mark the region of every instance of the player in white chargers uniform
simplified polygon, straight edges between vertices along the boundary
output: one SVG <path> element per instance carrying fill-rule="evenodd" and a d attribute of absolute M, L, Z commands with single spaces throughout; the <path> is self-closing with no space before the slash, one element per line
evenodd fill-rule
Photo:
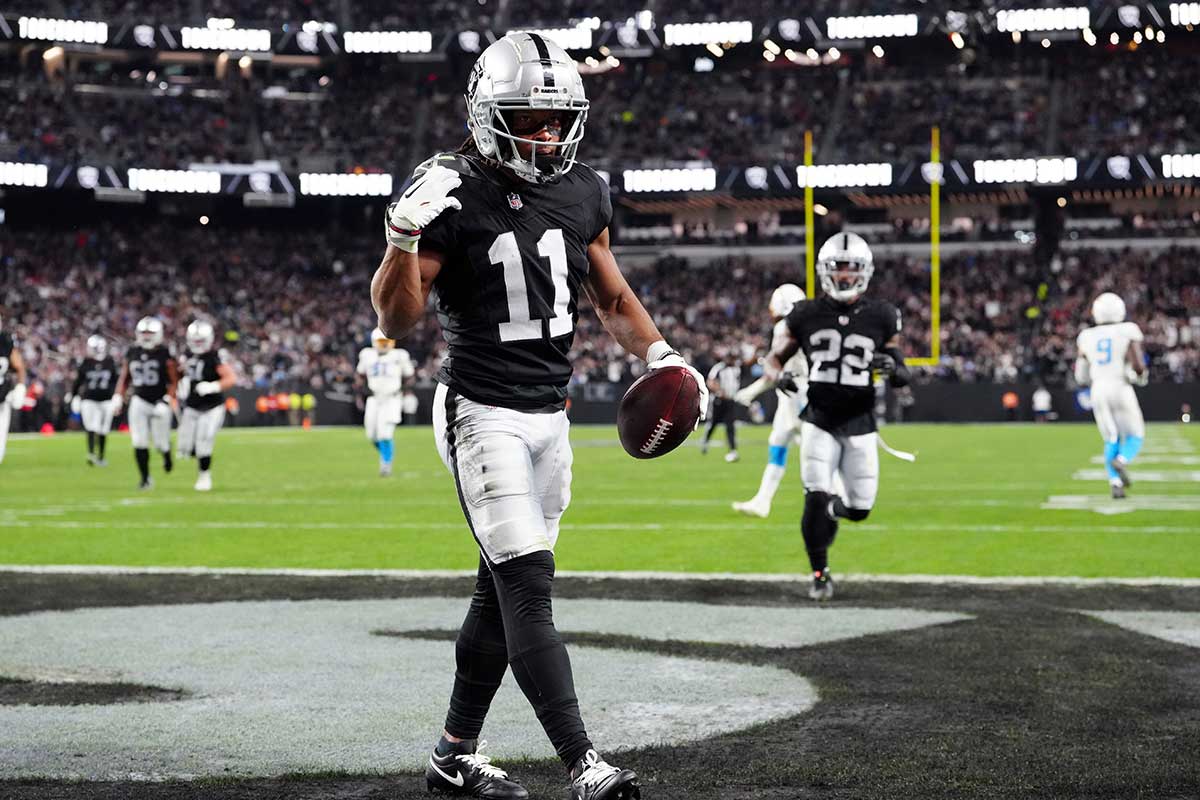
<path fill-rule="evenodd" d="M 800 416 L 807 401 L 808 369 L 804 353 L 797 353 L 784 366 L 784 370 L 793 376 L 797 391 L 789 393 L 777 388 L 773 382 L 761 378 L 736 393 L 735 402 L 748 406 L 759 396 L 772 388 L 776 388 L 777 403 L 769 439 L 768 463 L 764 470 L 758 491 L 750 501 L 732 503 L 734 510 L 753 516 L 765 518 L 769 515 L 772 501 L 785 473 L 788 443 L 794 439 L 799 442 Z M 795 284 L 787 283 L 779 286 L 773 293 L 769 303 L 769 311 L 773 322 L 772 349 L 781 345 L 788 332 L 785 318 L 797 301 L 805 299 L 804 291 Z"/>
<path fill-rule="evenodd" d="M 3 320 L 0 316 L 0 462 L 3 462 L 12 410 L 21 408 L 25 400 L 27 375 L 24 361 L 12 335 L 4 331 L 2 325 Z"/>
<path fill-rule="evenodd" d="M 395 429 L 402 417 L 402 393 L 403 379 L 414 376 L 415 370 L 408 352 L 401 348 L 396 348 L 394 340 L 387 338 L 379 328 L 375 328 L 371 333 L 372 346 L 361 350 L 358 357 L 357 372 L 365 377 L 370 394 L 366 402 L 364 421 L 366 435 L 378 451 L 380 458 L 379 474 L 383 477 L 391 476 L 394 449 L 393 440 Z"/>
<path fill-rule="evenodd" d="M 1076 381 L 1082 386 L 1089 385 L 1094 418 L 1105 443 L 1104 457 L 1113 499 L 1125 498 L 1125 489 L 1132 485 L 1126 468 L 1140 451 L 1144 438 L 1144 420 L 1131 380 L 1143 386 L 1148 374 L 1142 347 L 1143 335 L 1136 323 L 1125 321 L 1125 304 L 1117 294 L 1106 292 L 1097 297 L 1092 306 L 1092 314 L 1097 326 L 1082 330 L 1077 339 Z"/>

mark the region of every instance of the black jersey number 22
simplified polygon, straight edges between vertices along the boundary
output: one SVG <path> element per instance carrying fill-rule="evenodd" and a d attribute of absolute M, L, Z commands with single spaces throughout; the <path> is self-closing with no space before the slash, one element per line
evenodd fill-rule
<path fill-rule="evenodd" d="M 530 308 L 531 300 L 527 285 L 525 271 L 515 233 L 510 231 L 498 236 L 487 252 L 491 265 L 502 267 L 508 307 L 509 321 L 499 323 L 499 337 L 501 342 L 528 341 L 542 338 L 542 319 L 532 319 Z M 554 296 L 551 315 L 549 319 L 549 334 L 551 338 L 568 334 L 572 331 L 572 322 L 569 310 L 570 293 L 568 283 L 569 268 L 562 229 L 547 229 L 537 242 L 538 255 L 549 260 Z"/>
<path fill-rule="evenodd" d="M 839 384 L 845 386 L 864 387 L 870 384 L 870 364 L 874 355 L 875 343 L 870 337 L 852 333 L 844 337 L 837 329 L 828 328 L 816 331 L 810 335 L 809 342 L 812 349 L 809 354 L 813 369 L 810 375 L 810 382 Z"/>

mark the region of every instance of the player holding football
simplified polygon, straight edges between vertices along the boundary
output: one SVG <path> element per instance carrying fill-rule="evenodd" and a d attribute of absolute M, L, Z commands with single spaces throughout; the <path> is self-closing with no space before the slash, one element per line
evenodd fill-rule
<path fill-rule="evenodd" d="M 392 472 L 394 432 L 402 417 L 402 396 L 401 392 L 403 379 L 413 376 L 415 371 L 407 350 L 395 348 L 395 342 L 384 335 L 378 327 L 371 333 L 372 347 L 363 348 L 359 353 L 356 372 L 365 377 L 371 395 L 367 398 L 364 417 L 364 427 L 368 438 L 380 454 L 379 475 L 387 478 Z"/>
<path fill-rule="evenodd" d="M 4 458 L 12 411 L 21 408 L 25 400 L 27 375 L 25 363 L 12 335 L 3 329 L 3 317 L 0 315 L 0 464 Z"/>
<path fill-rule="evenodd" d="M 235 384 L 236 378 L 225 350 L 214 351 L 215 333 L 212 324 L 204 320 L 195 320 L 186 329 L 186 341 L 190 354 L 185 365 L 185 404 L 180 423 L 178 445 L 181 453 L 196 457 L 198 462 L 198 477 L 193 489 L 206 493 L 212 489 L 211 466 L 216 434 L 223 424 L 225 415 L 225 392 Z"/>
<path fill-rule="evenodd" d="M 163 342 L 164 328 L 162 320 L 147 316 L 138 321 L 135 329 L 134 346 L 127 351 L 125 363 L 112 400 L 113 416 L 119 415 L 123 403 L 126 387 L 133 386 L 133 396 L 129 403 L 128 420 L 135 457 L 140 477 L 139 489 L 148 490 L 154 486 L 149 472 L 149 448 L 151 444 L 162 454 L 164 472 L 170 472 L 173 466 L 170 451 L 170 432 L 179 374 L 176 362 Z"/>
<path fill-rule="evenodd" d="M 808 362 L 808 403 L 802 412 L 801 475 L 806 491 L 801 528 L 814 577 L 809 597 L 815 600 L 831 600 L 834 588 L 828 565 L 828 551 L 837 533 L 839 520 L 863 521 L 869 515 L 877 495 L 879 470 L 872 370 L 885 374 L 893 387 L 904 386 L 911 380 L 899 347 L 900 311 L 889 303 L 864 296 L 873 273 L 873 254 L 864 240 L 854 233 L 838 233 L 825 242 L 817 254 L 816 270 L 825 295 L 815 300 L 799 300 L 785 318 L 788 334 L 774 345 L 765 365 L 765 377 L 786 389 L 795 385 L 784 372 L 784 364 L 801 351 Z M 846 496 L 837 495 L 834 480 L 840 471 Z"/>
<path fill-rule="evenodd" d="M 553 552 L 562 515 L 569 503 L 572 456 L 564 407 L 572 368 L 568 356 L 576 327 L 580 291 L 586 292 L 602 324 L 626 350 L 647 359 L 649 368 L 688 365 L 665 341 L 620 272 L 608 243 L 612 208 L 607 185 L 595 171 L 575 160 L 589 106 L 576 65 L 560 47 L 534 33 L 513 33 L 488 46 L 473 68 L 466 95 L 470 137 L 457 153 L 438 155 L 421 165 L 403 196 L 389 207 L 386 225 L 388 249 L 372 283 L 372 298 L 384 334 L 398 340 L 419 321 L 431 289 L 449 353 L 437 376 L 433 425 L 439 453 L 456 480 L 461 505 L 481 554 L 476 590 L 456 644 L 457 669 L 445 729 L 428 762 L 426 777 L 429 789 L 473 797 L 526 798 L 526 790 L 476 752 L 476 743 L 493 696 L 509 666 L 570 775 L 571 800 L 614 800 L 641 796 L 635 773 L 606 764 L 593 748 L 580 715 L 569 658 L 552 618 Z M 692 370 L 701 392 L 701 410 L 708 403 L 703 379 Z"/>
<path fill-rule="evenodd" d="M 92 466 L 108 466 L 105 457 L 106 441 L 113 422 L 113 401 L 117 372 L 114 360 L 108 355 L 108 342 L 101 335 L 91 335 L 86 342 L 86 357 L 80 364 L 74 384 L 65 399 L 73 413 L 79 413 L 87 436 L 88 464 Z"/>
<path fill-rule="evenodd" d="M 1097 325 L 1082 330 L 1077 338 L 1077 358 L 1074 371 L 1077 383 L 1082 386 L 1089 385 L 1094 418 L 1105 444 L 1104 457 L 1112 498 L 1123 499 L 1131 482 L 1127 468 L 1141 449 L 1145 433 L 1144 419 L 1132 383 L 1144 386 L 1149 375 L 1142 347 L 1143 335 L 1137 323 L 1125 321 L 1126 308 L 1122 299 L 1114 293 L 1106 292 L 1097 297 L 1092 304 L 1092 316 Z"/>

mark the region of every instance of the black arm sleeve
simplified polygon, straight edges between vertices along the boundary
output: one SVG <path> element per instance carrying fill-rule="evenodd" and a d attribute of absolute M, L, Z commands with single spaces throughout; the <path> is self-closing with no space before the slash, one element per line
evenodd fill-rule
<path fill-rule="evenodd" d="M 82 362 L 78 368 L 75 380 L 70 391 L 71 395 L 78 395 L 81 387 L 84 381 L 84 365 Z"/>
<path fill-rule="evenodd" d="M 905 363 L 903 354 L 900 348 L 894 346 L 885 348 L 884 352 L 894 360 L 895 366 L 893 371 L 889 378 L 889 384 L 895 388 L 900 388 L 908 385 L 911 381 L 911 372 Z"/>

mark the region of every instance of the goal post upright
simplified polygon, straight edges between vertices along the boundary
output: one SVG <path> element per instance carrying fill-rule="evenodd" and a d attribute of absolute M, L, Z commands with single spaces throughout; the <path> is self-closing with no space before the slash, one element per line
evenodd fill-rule
<path fill-rule="evenodd" d="M 907 359 L 906 363 L 913 366 L 936 366 L 940 359 L 940 187 L 941 183 L 940 128 L 934 125 L 931 130 L 931 139 L 930 162 L 933 166 L 930 178 L 930 259 L 930 355 L 926 357 Z"/>
<path fill-rule="evenodd" d="M 811 176 L 812 158 L 812 133 L 809 129 L 804 132 L 804 156 L 805 176 L 804 197 L 805 229 L 805 258 L 806 276 L 805 293 L 808 298 L 814 298 L 816 291 L 815 273 L 814 224 L 814 209 L 813 192 Z"/>

